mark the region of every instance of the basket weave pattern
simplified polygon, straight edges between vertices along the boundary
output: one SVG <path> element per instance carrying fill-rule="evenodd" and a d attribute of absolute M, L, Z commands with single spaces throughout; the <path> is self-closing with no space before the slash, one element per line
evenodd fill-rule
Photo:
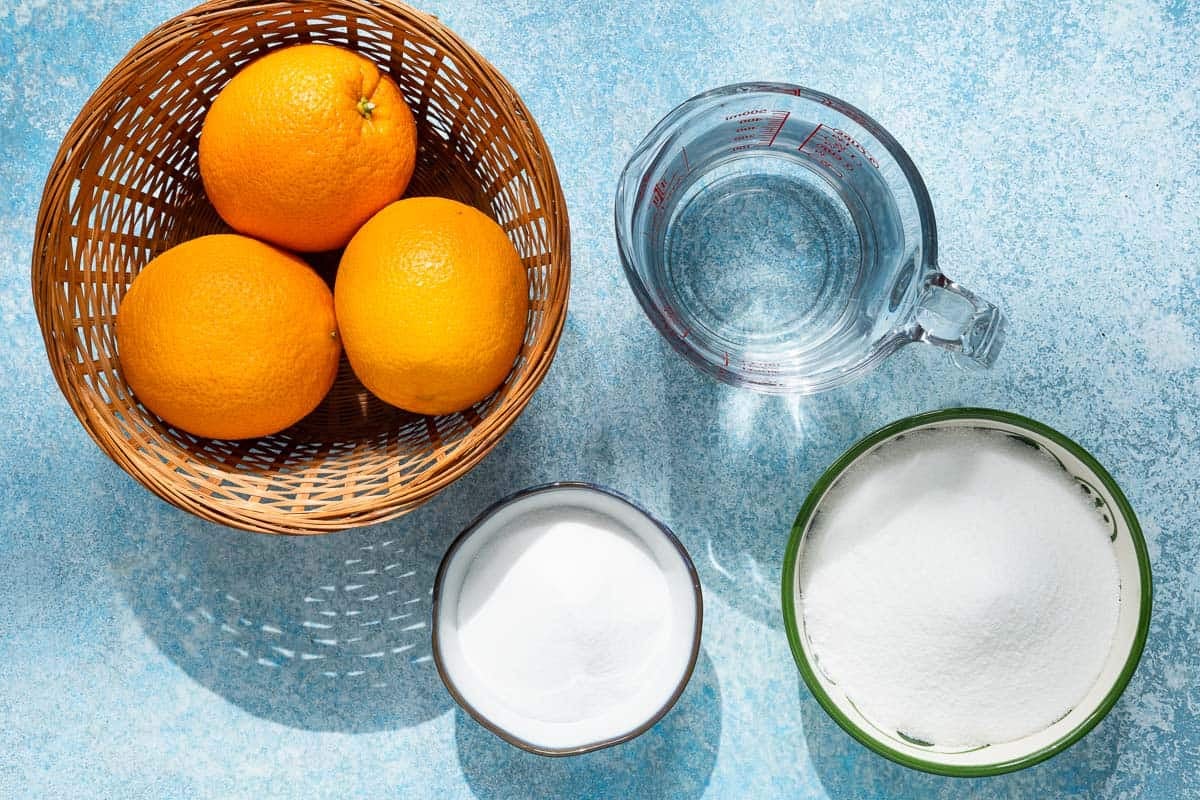
<path fill-rule="evenodd" d="M 37 222 L 32 275 L 34 301 L 52 369 L 67 400 L 92 438 L 128 473 L 168 502 L 212 521 L 260 532 L 320 533 L 389 519 L 411 510 L 469 470 L 495 445 L 522 410 L 550 366 L 565 318 L 569 278 L 569 231 L 565 205 L 551 156 L 527 109 L 502 75 L 434 18 L 394 2 L 359 0 L 293 3 L 217 0 L 174 18 L 149 34 L 113 69 L 72 124 L 48 177 Z M 270 437 L 240 441 L 203 440 L 172 427 L 139 404 L 122 377 L 115 335 L 116 310 L 133 277 L 156 255 L 186 239 L 228 230 L 205 198 L 198 170 L 197 140 L 205 112 L 222 87 L 242 65 L 272 49 L 305 41 L 344 45 L 373 60 L 397 81 L 417 120 L 419 145 L 416 170 L 407 195 L 443 195 L 476 206 L 499 222 L 522 257 L 530 283 L 531 305 L 521 356 L 497 393 L 464 412 L 434 417 L 416 416 L 388 406 L 364 390 L 343 359 L 335 386 L 320 407 L 298 425 Z M 310 258 L 315 268 L 331 279 L 337 253 Z"/>

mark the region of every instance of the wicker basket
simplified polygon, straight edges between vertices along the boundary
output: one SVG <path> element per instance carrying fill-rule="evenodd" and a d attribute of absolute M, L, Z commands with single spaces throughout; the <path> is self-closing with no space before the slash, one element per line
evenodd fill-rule
<path fill-rule="evenodd" d="M 149 33 L 108 75 L 69 130 L 48 177 L 37 223 L 32 272 L 33 297 L 53 372 L 72 409 L 98 445 L 138 481 L 170 503 L 212 521 L 263 533 L 319 533 L 391 519 L 419 505 L 477 464 L 515 421 L 550 366 L 564 322 L 569 284 L 569 232 L 566 208 L 551 155 L 525 105 L 497 71 L 435 18 L 391 1 L 242 2 L 218 0 L 186 12 Z M 136 402 L 122 376 L 114 333 L 116 308 L 133 277 L 154 255 L 195 236 L 228 230 L 206 200 L 197 168 L 197 137 L 208 104 L 239 67 L 273 48 L 309 40 L 343 44 L 372 59 L 397 80 L 417 119 L 420 149 L 409 195 L 440 195 L 466 202 L 488 213 L 502 225 L 524 260 L 531 288 L 531 307 L 523 349 L 507 380 L 495 394 L 463 413 L 433 417 L 416 416 L 387 406 L 364 389 L 343 360 L 335 386 L 320 407 L 296 426 L 267 438 L 239 441 L 199 439 L 172 427 Z M 320 271 L 336 266 L 336 253 L 312 260 Z"/>

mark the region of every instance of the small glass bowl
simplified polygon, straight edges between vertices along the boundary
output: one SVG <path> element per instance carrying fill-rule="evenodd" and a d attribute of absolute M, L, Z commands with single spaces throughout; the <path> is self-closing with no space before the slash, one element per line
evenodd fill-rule
<path fill-rule="evenodd" d="M 487 508 L 452 542 L 439 567 L 433 590 L 432 619 L 433 657 L 441 679 L 457 704 L 480 724 L 515 747 L 543 756 L 577 755 L 627 742 L 650 729 L 674 706 L 689 681 L 698 658 L 703 614 L 701 583 L 689 554 L 670 529 L 627 497 L 605 487 L 579 482 L 557 482 L 521 490 Z M 470 669 L 452 641 L 448 641 L 444 630 L 457 623 L 452 621 L 457 612 L 457 594 L 472 560 L 486 542 L 487 535 L 504 529 L 503 523 L 490 528 L 484 524 L 502 515 L 515 515 L 519 508 L 553 507 L 547 497 L 554 495 L 558 505 L 583 509 L 632 522 L 624 526 L 636 535 L 663 567 L 686 579 L 690 591 L 682 589 L 671 597 L 677 616 L 684 618 L 692 630 L 680 632 L 690 641 L 676 682 L 665 684 L 663 701 L 637 727 L 561 747 L 533 741 L 514 729 L 520 724 L 519 715 L 512 713 L 507 727 L 499 718 L 500 713 L 486 714 L 480 709 L 484 704 L 508 714 L 506 707 L 482 688 L 454 678 L 455 670 Z"/>
<path fill-rule="evenodd" d="M 1089 453 L 1071 439 L 1041 423 L 1009 412 L 978 408 L 955 408 L 912 416 L 883 427 L 855 444 L 825 471 L 807 497 L 794 524 L 784 559 L 782 595 L 785 626 L 792 652 L 807 687 L 830 717 L 855 739 L 878 754 L 907 767 L 936 774 L 963 777 L 987 776 L 1020 770 L 1050 758 L 1081 739 L 1111 710 L 1133 675 L 1145 645 L 1151 613 L 1152 587 L 1148 552 L 1137 518 L 1117 483 Z M 858 710 L 842 690 L 818 666 L 804 628 L 799 577 L 805 537 L 827 494 L 843 473 L 865 455 L 897 437 L 920 430 L 963 427 L 997 430 L 1018 438 L 1055 458 L 1096 504 L 1111 527 L 1111 537 L 1117 556 L 1121 593 L 1118 623 L 1109 655 L 1096 682 L 1084 699 L 1061 719 L 1041 731 L 1016 740 L 966 749 L 941 748 L 912 740 L 895 731 L 882 730 Z"/>

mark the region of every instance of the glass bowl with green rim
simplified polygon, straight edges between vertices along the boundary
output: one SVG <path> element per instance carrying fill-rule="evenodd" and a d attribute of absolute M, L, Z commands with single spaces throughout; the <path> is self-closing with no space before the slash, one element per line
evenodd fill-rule
<path fill-rule="evenodd" d="M 905 766 L 930 773 L 960 777 L 989 776 L 1026 768 L 1056 755 L 1085 736 L 1114 706 L 1138 665 L 1146 640 L 1153 600 L 1149 556 L 1137 518 L 1120 488 L 1099 462 L 1074 441 L 1040 422 L 1008 412 L 979 408 L 954 408 L 911 416 L 885 426 L 856 443 L 822 474 L 806 499 L 793 526 L 783 565 L 782 605 L 787 636 L 794 657 L 806 685 L 829 716 L 851 736 L 876 753 Z M 1121 590 L 1119 615 L 1115 636 L 1102 672 L 1085 698 L 1058 721 L 1043 730 L 1017 740 L 964 749 L 942 748 L 882 728 L 863 715 L 835 682 L 822 672 L 805 633 L 799 577 L 805 537 L 827 494 L 842 475 L 861 458 L 886 443 L 918 430 L 965 427 L 999 430 L 1054 457 L 1090 497 L 1111 527 L 1111 536 L 1117 556 Z"/>

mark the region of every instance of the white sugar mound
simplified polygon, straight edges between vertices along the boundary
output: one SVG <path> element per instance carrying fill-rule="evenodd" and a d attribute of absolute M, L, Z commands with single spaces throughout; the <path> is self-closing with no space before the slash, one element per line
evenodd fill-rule
<path fill-rule="evenodd" d="M 627 701 L 645 683 L 647 670 L 653 670 L 666 645 L 670 613 L 667 579 L 652 555 L 637 539 L 601 514 L 571 508 L 532 514 L 480 550 L 462 586 L 458 635 L 465 657 L 502 700 L 528 718 L 550 723 L 576 722 L 598 716 Z M 643 721 L 638 708 L 629 724 L 630 729 Z"/>
<path fill-rule="evenodd" d="M 1086 696 L 1101 671 L 1115 633 L 1120 593 L 1118 568 L 1107 525 L 1078 483 L 1049 456 L 999 431 L 965 430 L 918 432 L 880 447 L 845 473 L 827 497 L 806 541 L 800 577 L 804 625 L 820 669 L 841 687 L 856 707 L 879 727 L 940 746 L 967 747 L 1010 741 L 1040 731 L 1064 716 Z"/>

